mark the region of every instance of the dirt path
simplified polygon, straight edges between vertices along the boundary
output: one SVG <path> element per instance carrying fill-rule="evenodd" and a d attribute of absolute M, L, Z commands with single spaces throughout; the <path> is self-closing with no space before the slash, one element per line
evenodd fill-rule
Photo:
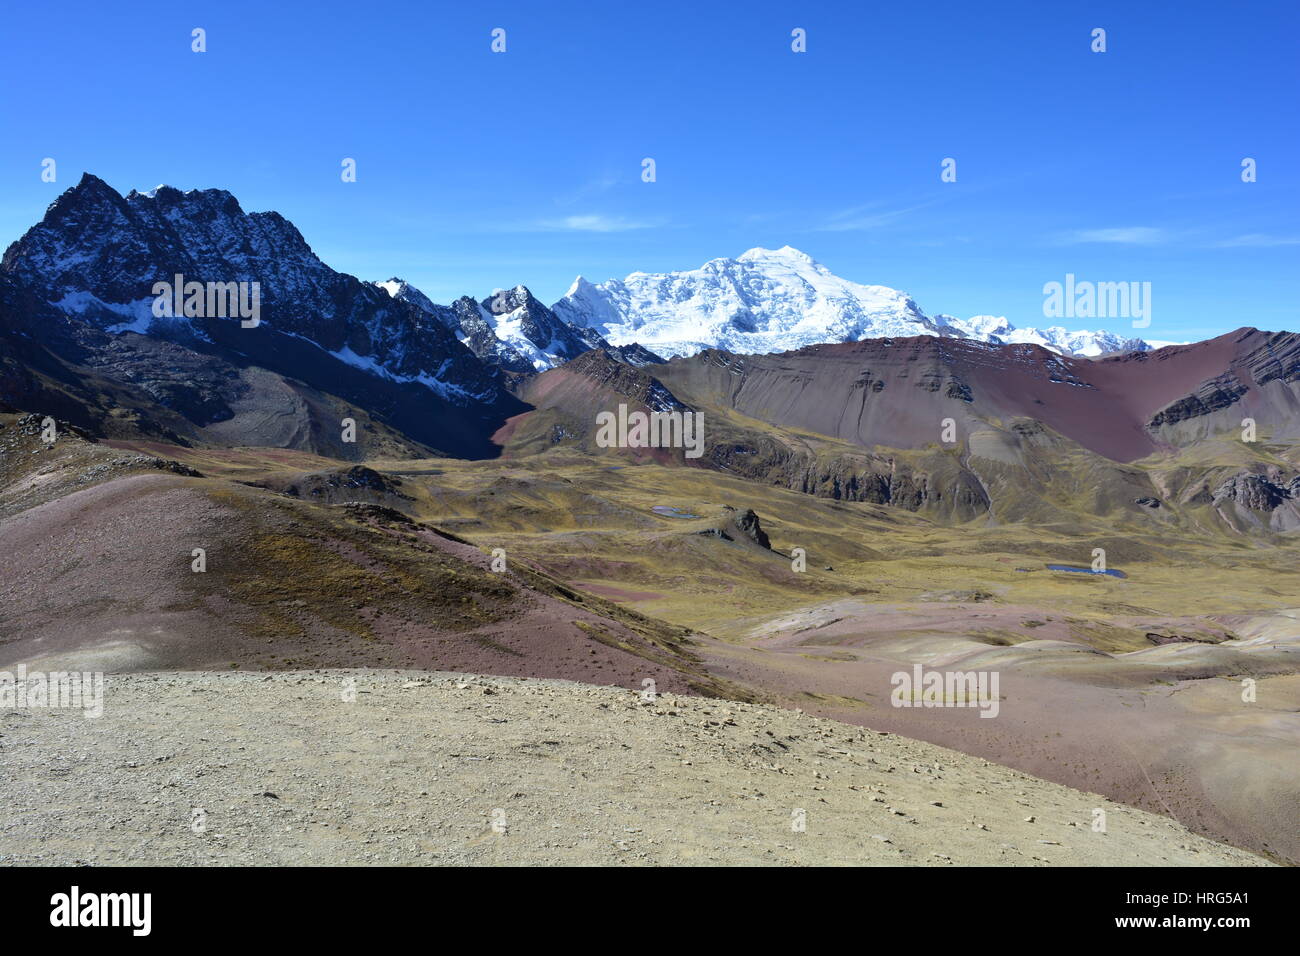
<path fill-rule="evenodd" d="M 649 703 L 630 691 L 565 682 L 390 671 L 324 671 L 265 674 L 164 673 L 108 677 L 100 719 L 65 710 L 0 710 L 0 864 L 795 864 L 1264 865 L 1260 857 L 1197 837 L 1171 821 L 945 749 L 795 712 L 691 697 L 663 696 Z M 1106 832 L 1093 832 L 1094 807 L 1106 812 Z M 342 699 L 354 680 L 355 701 Z"/>

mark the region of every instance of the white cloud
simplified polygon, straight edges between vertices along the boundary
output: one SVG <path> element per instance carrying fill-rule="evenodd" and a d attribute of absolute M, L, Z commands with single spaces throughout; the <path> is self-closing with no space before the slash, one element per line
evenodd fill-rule
<path fill-rule="evenodd" d="M 1257 233 L 1241 235 L 1215 244 L 1221 248 L 1253 247 L 1257 248 L 1300 245 L 1300 237 L 1294 236 L 1279 236 Z"/>
<path fill-rule="evenodd" d="M 612 217 L 601 214 L 572 215 L 560 220 L 557 227 L 569 230 L 597 232 L 614 232 L 650 228 L 653 224 L 649 222 L 628 220 L 622 217 Z"/>
<path fill-rule="evenodd" d="M 478 225 L 478 231 L 496 233 L 541 233 L 558 232 L 613 233 L 656 228 L 667 225 L 667 219 L 644 220 L 596 213 L 555 218 L 520 220 L 484 218 Z"/>
<path fill-rule="evenodd" d="M 620 184 L 620 179 L 613 174 L 608 172 L 589 179 L 567 193 L 556 198 L 557 205 L 566 206 L 571 206 L 584 201 L 590 201 L 593 197 L 607 192 Z"/>
<path fill-rule="evenodd" d="M 870 231 L 890 224 L 912 212 L 934 204 L 932 200 L 907 207 L 894 209 L 881 209 L 882 203 L 874 202 L 845 209 L 831 215 L 825 223 L 818 227 L 816 231 Z"/>
<path fill-rule="evenodd" d="M 525 222 L 501 224 L 492 231 L 517 232 L 575 232 L 612 233 L 654 228 L 665 224 L 662 220 L 637 220 L 624 217 L 593 213 L 594 214 L 572 215 L 555 219 L 534 220 Z"/>
<path fill-rule="evenodd" d="M 1158 228 L 1141 226 L 1083 230 L 1078 230 L 1065 237 L 1066 241 L 1078 243 L 1148 244 L 1162 243 L 1167 237 L 1166 231 Z"/>

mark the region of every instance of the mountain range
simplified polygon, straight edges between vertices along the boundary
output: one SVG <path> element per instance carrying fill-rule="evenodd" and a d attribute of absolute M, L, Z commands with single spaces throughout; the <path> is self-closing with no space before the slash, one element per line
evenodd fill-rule
<path fill-rule="evenodd" d="M 593 330 L 614 344 L 636 342 L 665 357 L 690 355 L 712 347 L 746 355 L 792 351 L 812 345 L 918 335 L 953 337 L 997 344 L 1033 343 L 1063 354 L 1094 356 L 1123 351 L 1150 351 L 1153 345 L 1137 338 L 1124 339 L 1105 331 L 1068 331 L 1061 327 L 1017 329 L 1005 317 L 977 316 L 964 320 L 942 314 L 928 316 L 908 294 L 884 286 L 864 285 L 840 278 L 804 253 L 788 246 L 775 250 L 753 248 L 738 257 L 714 259 L 695 270 L 657 274 L 638 273 L 593 285 L 580 275 L 552 311 L 574 326 Z"/>
<path fill-rule="evenodd" d="M 568 444 L 589 446 L 591 416 L 624 400 L 649 410 L 701 410 L 712 423 L 704 465 L 833 497 L 878 499 L 967 517 L 999 506 L 975 461 L 1024 462 L 1068 445 L 1118 465 L 1231 436 L 1249 418 L 1266 442 L 1300 438 L 1300 336 L 1244 328 L 1207 342 L 1161 348 L 1099 332 L 1016 329 L 1002 317 L 927 315 L 902 291 L 848 282 L 793 248 L 757 249 L 686 272 L 633 275 L 595 285 L 581 279 L 551 308 L 521 285 L 440 305 L 400 278 L 368 283 L 322 263 L 296 228 L 276 212 L 249 213 L 226 191 L 156 188 L 123 196 L 89 173 L 50 206 L 42 220 L 8 248 L 0 262 L 0 401 L 57 416 L 105 438 L 149 438 L 177 445 L 269 446 L 304 450 L 346 460 L 433 455 L 483 459 Z M 1229 524 L 1286 530 L 1295 525 L 1300 492 L 1285 462 L 1238 454 L 1228 471 L 1209 473 L 1189 496 L 1227 494 L 1262 506 Z M 156 315 L 154 284 L 178 276 L 202 282 L 259 284 L 262 310 L 254 327 L 224 315 Z M 960 457 L 903 464 L 876 450 L 921 451 L 938 443 L 940 422 L 953 421 Z M 1158 487 L 1143 485 L 1128 501 L 1168 497 Z M 810 451 L 805 434 L 822 436 Z"/>
<path fill-rule="evenodd" d="M 997 344 L 1036 344 L 1056 353 L 1088 357 L 1131 351 L 1150 351 L 1158 345 L 1137 338 L 1123 339 L 1107 331 L 1069 331 L 1061 327 L 1016 328 L 1003 316 L 976 316 L 965 320 L 942 314 L 927 316 L 907 294 L 884 286 L 866 286 L 839 278 L 805 254 L 788 246 L 778 250 L 754 248 L 733 259 L 714 259 L 697 270 L 657 274 L 638 273 L 593 285 L 580 275 L 563 297 L 548 309 L 521 285 L 477 301 L 465 296 L 448 306 L 439 305 L 399 277 L 375 285 L 438 318 L 480 358 L 513 373 L 541 372 L 559 365 L 592 348 L 603 348 L 636 366 L 713 349 L 749 354 L 788 352 L 815 345 L 893 336 L 933 335 Z"/>
<path fill-rule="evenodd" d="M 1148 351 L 1167 343 L 1120 337 L 1108 331 L 1070 331 L 1062 327 L 1017 328 L 1004 317 L 982 315 L 964 319 L 944 314 L 926 315 L 908 294 L 884 286 L 859 284 L 838 277 L 806 254 L 788 246 L 777 250 L 753 248 L 736 258 L 716 258 L 696 270 L 654 274 L 638 272 L 595 285 L 579 275 L 563 297 L 548 309 L 523 286 L 497 291 L 479 302 L 466 296 L 449 306 L 439 305 L 399 277 L 375 285 L 439 318 L 479 357 L 511 372 L 536 372 L 555 367 L 591 348 L 604 348 L 637 366 L 712 348 L 747 354 L 779 353 L 815 345 L 893 336 L 931 335 L 999 344 L 1036 344 L 1056 353 L 1087 357 L 1131 351 Z"/>
<path fill-rule="evenodd" d="M 110 336 L 132 331 L 190 349 L 228 350 L 249 357 L 294 351 L 290 338 L 316 347 L 311 364 L 344 363 L 389 386 L 419 384 L 460 409 L 493 405 L 502 397 L 500 374 L 525 375 L 547 370 L 597 347 L 637 367 L 714 347 L 740 353 L 773 353 L 820 344 L 886 336 L 932 335 L 998 343 L 1032 342 L 1065 354 L 1086 355 L 1149 350 L 1149 343 L 1101 332 L 1017 329 L 1004 318 L 927 316 L 907 294 L 882 286 L 867 286 L 841 279 L 797 249 L 753 249 L 734 259 L 716 259 L 691 272 L 639 274 L 594 285 L 579 277 L 563 298 L 548 309 L 523 284 L 440 306 L 399 277 L 369 284 L 329 268 L 314 253 L 295 227 L 276 212 L 245 213 L 231 193 L 217 189 L 181 191 L 166 185 L 124 196 L 88 173 L 48 209 L 43 219 L 5 252 L 0 273 L 67 321 Z M 264 310 L 263 329 L 231 331 L 228 323 L 198 316 L 153 316 L 153 283 L 175 275 L 260 284 Z M 155 392 L 184 392 L 184 382 L 154 383 Z"/>

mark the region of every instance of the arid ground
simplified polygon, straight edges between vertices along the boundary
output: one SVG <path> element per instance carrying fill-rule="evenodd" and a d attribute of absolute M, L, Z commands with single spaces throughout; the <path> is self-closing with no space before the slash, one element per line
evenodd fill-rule
<path fill-rule="evenodd" d="M 1262 865 L 1262 858 L 1194 835 L 1177 823 L 946 749 L 793 711 L 691 696 L 663 695 L 651 701 L 631 691 L 567 682 L 371 670 L 273 674 L 164 673 L 110 677 L 106 714 L 98 720 L 58 711 L 0 716 L 7 813 L 0 829 L 0 863 L 131 865 L 474 864 L 1023 865 Z"/>

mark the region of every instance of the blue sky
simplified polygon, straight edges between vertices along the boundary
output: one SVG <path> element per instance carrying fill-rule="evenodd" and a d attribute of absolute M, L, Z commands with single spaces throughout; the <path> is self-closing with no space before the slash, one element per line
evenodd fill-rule
<path fill-rule="evenodd" d="M 1017 326 L 1044 325 L 1042 285 L 1071 273 L 1084 280 L 1152 282 L 1152 321 L 1145 338 L 1198 339 L 1240 326 L 1300 330 L 1299 4 L 1289 2 L 745 3 L 440 3 L 78 3 L 8 4 L 0 31 L 0 243 L 16 239 L 86 169 L 123 191 L 157 185 L 227 188 L 250 210 L 276 209 L 294 222 L 326 263 L 370 280 L 402 275 L 440 302 L 522 282 L 551 303 L 579 272 L 591 279 L 688 268 L 756 246 L 795 245 L 846 278 L 904 289 L 930 314 L 1006 314 Z M 1065 323 L 1132 332 L 1124 319 Z M 193 27 L 207 29 L 208 52 L 190 52 Z M 1107 53 L 1090 52 L 1092 28 L 1107 29 Z M 39 181 L 44 157 L 58 162 L 58 183 Z M 1258 182 L 1241 183 L 1242 158 L 1258 161 Z M 357 183 L 340 182 L 342 158 L 357 160 Z M 957 160 L 957 183 L 940 182 L 940 162 Z M 807 30 L 807 53 L 790 51 L 794 27 Z M 492 54 L 490 32 L 505 28 L 507 52 Z M 640 181 L 644 157 L 657 161 L 657 182 Z"/>

